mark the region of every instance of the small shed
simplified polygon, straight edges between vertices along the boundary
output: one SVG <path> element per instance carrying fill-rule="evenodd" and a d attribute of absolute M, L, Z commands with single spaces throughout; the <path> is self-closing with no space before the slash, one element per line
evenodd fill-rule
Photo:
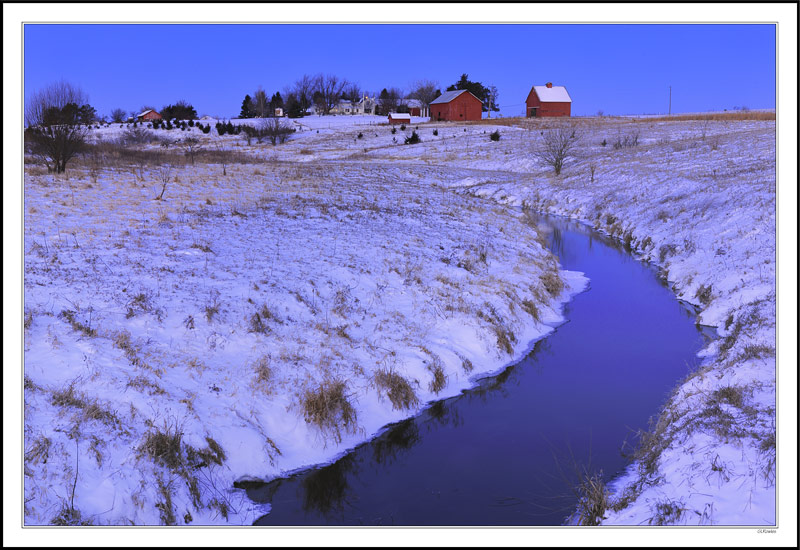
<path fill-rule="evenodd" d="M 388 116 L 388 120 L 391 124 L 402 123 L 411 123 L 411 115 L 408 113 L 390 113 Z"/>
<path fill-rule="evenodd" d="M 480 99 L 467 90 L 455 90 L 443 93 L 430 104 L 430 115 L 432 120 L 440 121 L 444 120 L 449 121 L 476 121 L 481 120 L 482 114 L 482 103 Z"/>
<path fill-rule="evenodd" d="M 162 116 L 157 112 L 149 109 L 137 115 L 137 119 L 139 122 L 143 122 L 157 120 L 162 120 Z"/>
<path fill-rule="evenodd" d="M 555 86 L 549 81 L 545 86 L 533 86 L 526 100 L 526 117 L 571 117 L 571 99 L 565 87 L 561 86 Z"/>

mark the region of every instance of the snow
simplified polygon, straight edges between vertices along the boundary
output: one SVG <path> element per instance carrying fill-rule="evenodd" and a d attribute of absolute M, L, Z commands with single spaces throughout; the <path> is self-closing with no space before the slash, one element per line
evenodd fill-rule
<path fill-rule="evenodd" d="M 646 465 L 641 458 L 611 485 L 614 499 L 628 494 L 627 506 L 606 513 L 605 524 L 646 525 L 665 520 L 684 525 L 771 525 L 775 523 L 775 122 L 690 122 L 575 121 L 582 141 L 558 178 L 531 155 L 547 127 L 564 121 L 506 119 L 492 124 L 431 123 L 412 118 L 423 143 L 402 145 L 412 128 L 392 134 L 385 117 L 343 115 L 299 119 L 300 128 L 284 145 L 247 145 L 239 137 L 193 134 L 207 146 L 238 150 L 257 159 L 251 164 L 200 164 L 178 167 L 162 201 L 154 200 L 161 188 L 155 166 L 140 174 L 125 166 L 105 166 L 93 180 L 88 167 L 75 160 L 64 178 L 28 167 L 25 179 L 25 467 L 26 525 L 47 524 L 73 499 L 82 519 L 97 524 L 160 524 L 170 508 L 176 524 L 247 524 L 268 511 L 232 487 L 235 480 L 267 480 L 307 466 L 331 461 L 392 423 L 420 411 L 430 401 L 457 394 L 481 375 L 496 372 L 517 359 L 561 321 L 561 305 L 587 286 L 584 275 L 560 271 L 567 290 L 555 299 L 542 290 L 541 278 L 558 267 L 518 209 L 522 206 L 583 220 L 629 243 L 636 255 L 659 266 L 679 298 L 700 306 L 699 323 L 715 326 L 720 337 L 700 353 L 700 367 L 662 404 L 658 451 Z M 356 416 L 355 429 L 321 429 L 306 420 L 302 405 L 305 393 L 330 380 L 343 380 Z M 224 450 L 225 460 L 191 469 L 169 468 L 143 450 L 147 435 L 177 429 L 194 451 L 213 455 L 209 437 Z M 389 369 L 408 379 L 420 402 L 409 409 L 396 409 L 373 378 L 378 369 Z M 543 315 L 538 323 L 518 306 L 525 298 L 540 302 Z M 639 131 L 639 146 L 614 149 L 615 138 Z M 497 331 L 515 335 L 510 354 L 500 349 Z M 115 125 L 95 131 L 97 139 L 110 139 L 122 131 Z M 447 380 L 438 394 L 431 383 L 438 364 Z M 158 130 L 158 136 L 185 137 L 185 132 Z M 488 140 L 499 129 L 501 141 Z"/>
<path fill-rule="evenodd" d="M 548 88 L 547 86 L 532 86 L 541 102 L 571 102 L 571 99 L 565 87 L 561 86 L 553 86 Z"/>

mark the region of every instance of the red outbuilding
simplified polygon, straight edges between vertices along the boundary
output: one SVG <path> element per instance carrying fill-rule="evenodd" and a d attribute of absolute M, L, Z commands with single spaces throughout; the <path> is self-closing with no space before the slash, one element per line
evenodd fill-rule
<path fill-rule="evenodd" d="M 408 113 L 390 113 L 388 116 L 388 122 L 392 124 L 396 124 L 411 123 L 411 115 Z"/>
<path fill-rule="evenodd" d="M 162 120 L 162 116 L 157 112 L 153 110 L 147 110 L 137 115 L 138 121 L 143 122 L 157 120 Z"/>
<path fill-rule="evenodd" d="M 482 112 L 482 102 L 477 97 L 467 90 L 455 90 L 444 93 L 430 103 L 430 114 L 431 120 L 438 121 L 474 121 L 481 120 Z"/>
<path fill-rule="evenodd" d="M 565 87 L 561 86 L 554 86 L 549 82 L 544 86 L 533 86 L 526 100 L 526 117 L 569 117 L 571 114 L 571 99 Z"/>

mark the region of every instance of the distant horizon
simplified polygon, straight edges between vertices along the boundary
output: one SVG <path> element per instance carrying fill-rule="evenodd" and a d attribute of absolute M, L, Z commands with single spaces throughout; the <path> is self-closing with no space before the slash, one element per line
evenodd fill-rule
<path fill-rule="evenodd" d="M 358 84 L 363 91 L 376 95 L 383 88 L 397 87 L 407 94 L 413 81 L 425 79 L 437 82 L 442 92 L 466 73 L 471 80 L 498 87 L 501 116 L 523 116 L 525 99 L 532 86 L 549 82 L 566 87 L 572 99 L 573 116 L 666 114 L 671 108 L 672 114 L 742 109 L 775 110 L 776 44 L 774 24 L 587 24 L 583 25 L 465 24 L 30 24 L 24 26 L 24 96 L 62 79 L 82 88 L 101 117 L 120 107 L 129 113 L 147 104 L 160 108 L 184 99 L 195 107 L 199 116 L 237 118 L 244 97 L 262 86 L 268 96 L 283 91 L 303 75 L 332 74 Z M 55 72 L 53 68 L 52 51 L 61 51 Z M 529 71 L 523 69 L 532 56 L 537 60 Z M 467 44 L 459 48 L 446 48 L 441 44 Z"/>

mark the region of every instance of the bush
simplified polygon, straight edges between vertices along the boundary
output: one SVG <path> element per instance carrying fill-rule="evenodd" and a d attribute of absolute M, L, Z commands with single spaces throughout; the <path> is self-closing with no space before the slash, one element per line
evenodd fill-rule
<path fill-rule="evenodd" d="M 406 138 L 404 143 L 407 144 L 415 144 L 420 142 L 421 140 L 419 136 L 416 131 L 413 131 L 411 136 L 410 136 Z"/>
<path fill-rule="evenodd" d="M 359 132 L 357 136 L 358 139 L 362 139 L 363 137 L 363 133 L 361 132 Z"/>
<path fill-rule="evenodd" d="M 433 135 L 436 136 L 438 136 L 438 129 L 434 129 L 433 131 Z"/>
<path fill-rule="evenodd" d="M 574 128 L 566 127 L 562 127 L 550 130 L 546 133 L 542 133 L 541 148 L 533 154 L 539 159 L 539 160 L 548 165 L 553 167 L 556 175 L 560 175 L 564 162 L 573 155 L 579 138 Z"/>
<path fill-rule="evenodd" d="M 403 123 L 400 127 L 401 131 L 405 131 L 406 129 L 405 123 L 404 125 Z"/>
<path fill-rule="evenodd" d="M 493 141 L 499 141 L 500 138 L 500 134 L 499 130 L 495 130 L 494 132 L 490 134 L 490 140 Z"/>
<path fill-rule="evenodd" d="M 397 130 L 397 128 L 396 127 L 392 127 L 391 132 L 392 134 L 396 134 Z"/>

